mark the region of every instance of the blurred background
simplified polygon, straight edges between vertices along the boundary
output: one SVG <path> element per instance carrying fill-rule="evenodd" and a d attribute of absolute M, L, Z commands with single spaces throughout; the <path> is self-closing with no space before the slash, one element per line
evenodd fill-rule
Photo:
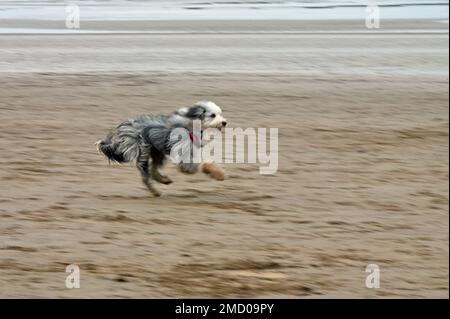
<path fill-rule="evenodd" d="M 373 1 L 230 1 L 30 1 L 0 1 L 0 201 L 0 297 L 103 298 L 222 297 L 364 297 L 448 297 L 448 122 L 448 1 L 417 0 Z M 228 178 L 219 183 L 201 174 L 190 176 L 179 174 L 170 162 L 165 169 L 175 184 L 160 187 L 163 197 L 150 198 L 134 166 L 110 164 L 97 153 L 94 143 L 123 120 L 141 114 L 169 113 L 200 100 L 212 100 L 221 106 L 230 127 L 279 128 L 279 170 L 272 176 L 259 175 L 258 164 L 222 164 Z M 365 268 L 371 263 L 380 266 L 380 289 L 367 289 Z M 66 265 L 77 264 L 80 269 L 80 289 L 66 289 Z"/>

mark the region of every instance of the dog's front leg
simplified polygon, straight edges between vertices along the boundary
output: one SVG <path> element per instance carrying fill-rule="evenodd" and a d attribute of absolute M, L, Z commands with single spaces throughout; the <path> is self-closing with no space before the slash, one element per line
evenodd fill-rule
<path fill-rule="evenodd" d="M 202 172 L 217 180 L 222 181 L 225 179 L 225 174 L 223 170 L 220 167 L 213 163 L 203 163 L 202 166 Z"/>
<path fill-rule="evenodd" d="M 195 163 L 190 163 L 180 162 L 178 165 L 181 172 L 189 174 L 193 174 L 197 172 L 198 170 L 199 164 Z"/>

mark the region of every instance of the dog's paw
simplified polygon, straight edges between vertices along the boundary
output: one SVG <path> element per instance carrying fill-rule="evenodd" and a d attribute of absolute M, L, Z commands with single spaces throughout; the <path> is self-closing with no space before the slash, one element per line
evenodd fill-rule
<path fill-rule="evenodd" d="M 168 185 L 174 182 L 173 181 L 173 180 L 166 176 L 163 176 L 163 177 L 161 181 L 162 184 Z"/>
<path fill-rule="evenodd" d="M 151 190 L 150 193 L 151 193 L 153 197 L 160 197 L 162 195 L 161 192 L 160 192 L 156 190 Z"/>
<path fill-rule="evenodd" d="M 148 182 L 146 183 L 144 182 L 147 187 L 148 190 L 153 197 L 160 197 L 161 195 L 161 194 L 152 184 Z"/>
<path fill-rule="evenodd" d="M 168 176 L 162 175 L 161 176 L 155 177 L 156 178 L 154 179 L 160 183 L 167 185 L 172 184 L 170 183 L 174 183 L 173 182 Z"/>
<path fill-rule="evenodd" d="M 186 174 L 193 174 L 197 172 L 198 168 L 198 164 L 190 163 L 182 163 L 178 165 L 180 166 L 179 167 L 180 171 Z"/>
<path fill-rule="evenodd" d="M 202 170 L 204 173 L 217 180 L 222 181 L 225 179 L 225 174 L 223 170 L 219 167 L 212 163 L 204 163 L 202 166 Z"/>

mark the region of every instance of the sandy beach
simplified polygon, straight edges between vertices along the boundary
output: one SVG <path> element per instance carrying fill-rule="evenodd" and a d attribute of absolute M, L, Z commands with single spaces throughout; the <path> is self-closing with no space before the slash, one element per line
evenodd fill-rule
<path fill-rule="evenodd" d="M 368 298 L 429 297 L 448 298 L 449 219 L 448 186 L 449 145 L 448 72 L 448 24 L 425 20 L 421 21 L 385 21 L 385 29 L 371 32 L 352 21 L 316 22 L 247 21 L 231 22 L 122 22 L 117 28 L 130 34 L 0 34 L 0 206 L 0 297 L 158 298 L 167 297 L 322 297 Z M 206 98 L 222 106 L 230 127 L 275 127 L 279 129 L 279 170 L 274 176 L 260 176 L 257 164 L 222 164 L 228 177 L 222 183 L 201 175 L 182 175 L 170 162 L 164 170 L 175 182 L 168 186 L 159 186 L 164 196 L 152 199 L 141 183 L 137 170 L 131 165 L 109 165 L 93 145 L 121 121 L 140 114 L 167 113 Z M 81 268 L 81 289 L 65 289 L 65 267 L 73 263 Z M 381 275 L 380 289 L 365 288 L 366 265 L 379 264 Z M 55 29 L 53 21 L 1 21 L 0 28 L 23 26 Z M 100 22 L 90 22 L 89 30 L 106 30 Z M 137 30 L 150 30 L 155 34 L 132 34 Z"/>

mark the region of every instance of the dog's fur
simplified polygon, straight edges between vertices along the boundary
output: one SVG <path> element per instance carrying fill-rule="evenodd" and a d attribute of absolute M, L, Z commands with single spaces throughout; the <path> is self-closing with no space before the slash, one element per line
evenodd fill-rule
<path fill-rule="evenodd" d="M 97 149 L 101 152 L 111 161 L 120 163 L 135 162 L 137 167 L 141 174 L 144 183 L 153 195 L 160 196 L 159 191 L 152 185 L 152 180 L 165 184 L 169 184 L 172 182 L 170 178 L 160 173 L 158 168 L 162 167 L 167 156 L 177 141 L 171 140 L 171 131 L 177 128 L 183 128 L 192 133 L 194 120 L 200 120 L 202 125 L 202 130 L 209 128 L 223 128 L 226 124 L 226 120 L 222 115 L 222 109 L 214 103 L 209 101 L 196 102 L 195 106 L 182 108 L 170 115 L 146 116 L 142 116 L 128 120 L 122 123 L 109 133 L 105 139 L 97 142 Z M 190 161 L 186 162 L 181 161 L 178 165 L 181 171 L 187 173 L 195 173 L 198 169 L 199 164 Z M 218 168 L 219 174 L 217 175 L 221 176 L 221 172 Z"/>

